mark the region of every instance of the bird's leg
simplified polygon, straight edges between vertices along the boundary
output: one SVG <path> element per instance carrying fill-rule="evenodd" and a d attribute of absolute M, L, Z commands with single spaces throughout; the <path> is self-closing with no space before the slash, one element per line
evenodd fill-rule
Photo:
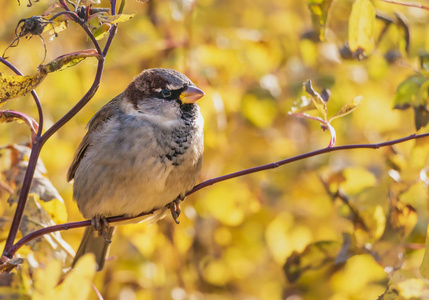
<path fill-rule="evenodd" d="M 94 229 L 98 234 L 98 236 L 102 236 L 105 240 L 106 242 L 111 243 L 107 236 L 107 232 L 109 227 L 109 224 L 107 220 L 104 216 L 98 215 L 92 218 L 91 223 L 91 224 Z"/>
<path fill-rule="evenodd" d="M 178 224 L 179 224 L 178 218 L 181 212 L 180 203 L 184 199 L 180 196 L 173 201 L 169 204 L 169 209 L 170 207 L 171 214 L 173 218 L 177 225 Z"/>

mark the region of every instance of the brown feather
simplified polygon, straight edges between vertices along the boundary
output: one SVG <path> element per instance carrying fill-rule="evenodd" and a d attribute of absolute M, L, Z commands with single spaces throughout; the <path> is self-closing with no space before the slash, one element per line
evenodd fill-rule
<path fill-rule="evenodd" d="M 77 251 L 74 259 L 72 263 L 72 267 L 74 267 L 80 257 L 87 253 L 91 253 L 94 254 L 97 265 L 97 270 L 100 271 L 103 267 L 110 248 L 110 242 L 106 241 L 104 237 L 96 235 L 94 228 L 91 226 L 86 228 L 79 247 Z M 111 241 L 115 228 L 114 226 L 110 226 L 107 230 L 107 234 L 106 238 Z"/>
<path fill-rule="evenodd" d="M 67 174 L 67 181 L 70 182 L 74 177 L 76 171 L 79 165 L 87 150 L 90 146 L 90 135 L 100 127 L 104 123 L 114 115 L 115 109 L 119 105 L 116 103 L 120 100 L 120 95 L 119 95 L 113 99 L 109 102 L 103 107 L 92 117 L 87 126 L 88 131 L 82 140 L 75 154 L 74 158 L 70 167 Z"/>

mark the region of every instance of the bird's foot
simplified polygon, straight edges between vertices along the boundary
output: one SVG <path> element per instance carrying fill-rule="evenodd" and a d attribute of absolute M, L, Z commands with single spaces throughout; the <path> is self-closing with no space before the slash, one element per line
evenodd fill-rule
<path fill-rule="evenodd" d="M 181 212 L 180 203 L 183 200 L 180 198 L 178 198 L 169 204 L 169 208 L 171 212 L 171 214 L 173 218 L 177 225 L 178 224 L 179 224 L 178 218 Z"/>
<path fill-rule="evenodd" d="M 111 240 L 108 239 L 108 232 L 109 224 L 107 220 L 104 216 L 96 215 L 98 216 L 93 217 L 91 221 L 92 226 L 94 229 L 98 234 L 98 236 L 102 236 L 105 240 L 106 242 L 111 243 Z"/>

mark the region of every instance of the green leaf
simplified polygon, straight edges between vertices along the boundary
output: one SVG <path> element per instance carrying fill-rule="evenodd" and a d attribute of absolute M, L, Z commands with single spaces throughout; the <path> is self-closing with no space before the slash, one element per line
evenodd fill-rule
<path fill-rule="evenodd" d="M 123 10 L 125 6 L 126 0 L 121 0 L 121 3 L 118 10 L 118 14 L 122 14 Z"/>
<path fill-rule="evenodd" d="M 312 98 L 314 104 L 317 109 L 323 116 L 326 121 L 327 113 L 327 107 L 326 103 L 320 95 L 320 94 L 315 91 L 312 86 L 311 81 L 312 80 L 308 80 L 308 81 L 304 83 L 305 90 Z"/>
<path fill-rule="evenodd" d="M 344 105 L 329 121 L 330 122 L 335 119 L 346 115 L 350 113 L 356 109 L 362 102 L 363 98 L 362 96 L 357 96 L 350 102 Z"/>
<path fill-rule="evenodd" d="M 369 52 L 373 49 L 374 45 L 375 14 L 375 10 L 370 0 L 356 0 L 353 5 L 351 13 L 349 20 L 349 46 L 351 51 L 354 52 L 358 50 Z"/>
<path fill-rule="evenodd" d="M 96 40 L 100 40 L 105 37 L 108 33 L 111 27 L 111 25 L 107 23 L 103 23 L 98 27 L 93 30 L 92 31 L 93 34 Z"/>
<path fill-rule="evenodd" d="M 99 17 L 102 22 L 105 22 L 111 24 L 111 25 L 121 23 L 129 20 L 135 16 L 135 14 L 117 14 L 119 15 L 115 15 L 101 16 Z"/>
<path fill-rule="evenodd" d="M 404 81 L 398 86 L 394 101 L 394 109 L 406 109 L 412 106 L 417 106 L 422 104 L 426 104 L 426 99 L 422 100 L 425 92 L 427 97 L 427 91 L 421 88 L 425 84 L 429 84 L 429 78 L 424 77 L 420 75 L 413 75 L 408 78 Z"/>
<path fill-rule="evenodd" d="M 326 28 L 328 21 L 331 5 L 333 2 L 333 0 L 307 0 L 307 4 L 311 13 L 311 15 L 313 26 L 321 41 L 325 41 L 325 36 Z"/>

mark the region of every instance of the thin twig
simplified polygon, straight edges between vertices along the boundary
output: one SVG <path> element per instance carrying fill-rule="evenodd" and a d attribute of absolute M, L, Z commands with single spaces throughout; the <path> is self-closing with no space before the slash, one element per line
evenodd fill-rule
<path fill-rule="evenodd" d="M 326 153 L 342 150 L 367 148 L 368 149 L 376 149 L 408 141 L 410 140 L 423 138 L 429 136 L 429 133 L 419 134 L 420 135 L 415 134 L 402 138 L 386 142 L 375 144 L 360 144 L 348 145 L 332 147 L 325 148 L 293 157 L 287 159 L 272 163 L 248 169 L 240 171 L 219 177 L 212 179 L 206 181 L 194 187 L 187 195 L 193 194 L 195 192 L 201 189 L 219 182 L 230 179 L 254 173 L 265 170 L 272 169 L 276 168 L 285 164 L 311 157 Z"/>
<path fill-rule="evenodd" d="M 112 17 L 114 15 L 116 15 L 116 0 L 110 0 L 111 4 L 111 13 Z"/>
<path fill-rule="evenodd" d="M 276 168 L 283 165 L 315 156 L 336 151 L 356 149 L 376 149 L 401 143 L 412 140 L 429 137 L 429 133 L 422 134 L 415 134 L 395 140 L 374 144 L 358 144 L 330 147 L 295 156 L 284 160 L 244 170 L 208 180 L 195 186 L 191 191 L 187 193 L 187 196 L 192 194 L 204 188 L 223 181 L 262 171 Z M 18 249 L 30 241 L 42 235 L 57 231 L 61 231 L 76 228 L 91 226 L 91 220 L 61 224 L 44 228 L 33 232 L 24 237 L 9 249 L 2 254 L 10 258 L 15 254 Z M 138 218 L 147 215 L 153 214 L 154 210 L 149 212 L 145 212 L 133 217 L 118 216 L 106 218 L 109 223 L 113 223 Z"/>
<path fill-rule="evenodd" d="M 414 3 L 410 3 L 397 1 L 389 0 L 380 0 L 387 3 L 388 3 L 400 5 L 409 7 L 413 7 L 422 9 L 429 10 L 429 7 L 425 6 L 421 5 L 423 4 Z"/>
<path fill-rule="evenodd" d="M 32 90 L 31 93 L 32 96 L 36 105 L 38 112 L 38 118 L 39 116 L 38 122 L 39 128 L 37 134 L 37 139 L 40 137 L 43 129 L 44 118 L 40 100 L 35 90 Z M 24 76 L 25 75 L 11 63 L 5 59 L 0 56 L 0 62 L 1 62 L 11 69 L 15 74 L 22 76 Z"/>
<path fill-rule="evenodd" d="M 60 5 L 64 8 L 63 9 L 67 10 L 65 11 L 70 11 L 69 7 L 68 6 L 65 2 L 64 0 L 59 0 Z M 71 4 L 73 4 L 72 2 Z"/>

